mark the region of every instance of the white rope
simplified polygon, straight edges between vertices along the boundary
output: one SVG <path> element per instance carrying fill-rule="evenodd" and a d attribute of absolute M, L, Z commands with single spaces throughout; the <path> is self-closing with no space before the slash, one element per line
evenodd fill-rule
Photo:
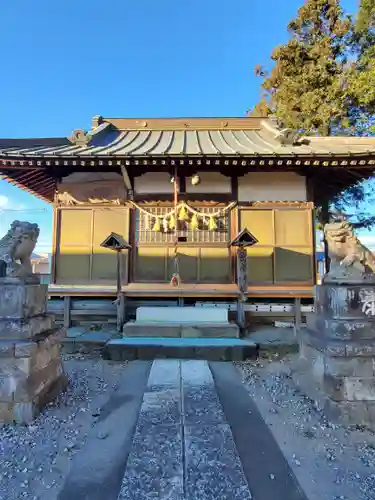
<path fill-rule="evenodd" d="M 215 218 L 226 212 L 235 206 L 238 202 L 231 202 L 228 206 L 224 207 L 213 213 L 203 213 L 196 210 L 191 207 L 184 201 L 179 203 L 176 208 L 174 208 L 169 212 L 163 215 L 157 215 L 152 213 L 141 207 L 133 201 L 129 200 L 130 203 L 135 206 L 138 210 L 142 212 L 152 219 L 166 219 L 173 215 L 177 215 L 178 210 L 184 207 L 189 211 L 199 217 L 204 218 L 211 217 Z"/>

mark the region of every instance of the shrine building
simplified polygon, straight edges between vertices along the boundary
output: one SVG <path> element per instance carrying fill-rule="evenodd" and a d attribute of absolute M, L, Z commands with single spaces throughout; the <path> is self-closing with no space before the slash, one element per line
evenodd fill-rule
<path fill-rule="evenodd" d="M 75 130 L 70 137 L 35 139 L 0 139 L 0 170 L 4 179 L 54 206 L 53 255 L 50 295 L 56 297 L 111 297 L 116 295 L 116 254 L 100 245 L 111 232 L 120 235 L 131 247 L 121 253 L 121 287 L 128 300 L 223 301 L 229 302 L 237 300 L 236 251 L 229 243 L 246 227 L 258 242 L 248 249 L 248 300 L 312 298 L 316 275 L 314 206 L 325 206 L 332 196 L 362 179 L 371 177 L 375 166 L 375 138 L 345 137 L 301 137 L 292 130 L 279 128 L 274 118 L 106 118 L 95 116 L 90 131 Z M 170 282 L 177 271 L 180 281 L 176 287 Z"/>

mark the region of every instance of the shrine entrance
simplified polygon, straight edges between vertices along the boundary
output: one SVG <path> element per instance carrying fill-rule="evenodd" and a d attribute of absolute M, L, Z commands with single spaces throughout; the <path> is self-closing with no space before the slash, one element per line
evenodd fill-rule
<path fill-rule="evenodd" d="M 135 227 L 134 282 L 161 283 L 169 282 L 176 269 L 175 251 L 177 247 L 178 273 L 182 283 L 230 283 L 234 281 L 231 253 L 229 246 L 231 239 L 231 213 L 233 205 L 215 203 L 207 204 L 192 201 L 179 203 L 175 209 L 172 203 L 140 204 L 135 207 Z"/>

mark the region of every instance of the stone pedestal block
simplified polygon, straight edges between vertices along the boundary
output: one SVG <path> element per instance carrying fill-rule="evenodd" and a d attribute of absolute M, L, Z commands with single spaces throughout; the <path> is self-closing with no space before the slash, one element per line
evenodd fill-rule
<path fill-rule="evenodd" d="M 48 285 L 33 284 L 27 285 L 21 283 L 7 284 L 3 284 L 0 278 L 0 319 L 26 319 L 36 315 L 38 315 L 46 313 L 47 305 L 47 299 Z"/>
<path fill-rule="evenodd" d="M 0 318 L 0 339 L 8 339 L 12 338 L 17 339 L 30 339 L 39 334 L 53 329 L 55 324 L 53 315 L 49 314 L 41 314 L 25 319 L 4 319 Z"/>
<path fill-rule="evenodd" d="M 365 284 L 338 284 L 330 283 L 316 286 L 315 303 L 316 313 L 308 318 L 308 327 L 301 336 L 299 365 L 294 375 L 296 379 L 310 396 L 320 401 L 330 416 L 341 419 L 346 424 L 365 425 L 375 430 L 375 285 Z"/>
<path fill-rule="evenodd" d="M 47 289 L 46 285 L 12 284 L 0 285 L 0 422 L 28 423 L 38 414 L 45 404 L 49 402 L 65 388 L 67 381 L 63 368 L 60 353 L 60 343 L 61 337 L 66 335 L 65 329 L 56 327 L 53 316 L 46 314 Z"/>
<path fill-rule="evenodd" d="M 67 385 L 67 379 L 64 372 L 60 356 L 60 339 L 66 332 L 62 329 L 57 329 L 38 340 L 9 342 L 0 340 L 0 421 L 7 422 L 26 423 L 31 421 L 38 414 L 45 404 L 52 400 Z"/>

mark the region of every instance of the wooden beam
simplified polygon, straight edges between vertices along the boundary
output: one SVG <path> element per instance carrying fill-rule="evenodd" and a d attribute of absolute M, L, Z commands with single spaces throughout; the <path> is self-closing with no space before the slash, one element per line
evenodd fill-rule
<path fill-rule="evenodd" d="M 23 173 L 19 176 L 17 176 L 17 181 L 23 183 L 23 181 L 27 180 L 28 181 L 35 179 L 42 179 L 46 176 L 42 170 L 34 169 L 26 173 L 24 171 L 20 171 Z"/>
<path fill-rule="evenodd" d="M 231 186 L 232 196 L 233 200 L 238 200 L 238 176 L 236 175 L 232 175 L 231 178 Z"/>
<path fill-rule="evenodd" d="M 26 187 L 29 187 L 31 189 L 35 189 L 40 190 L 40 187 L 47 189 L 50 187 L 52 187 L 56 186 L 56 181 L 52 179 L 48 178 L 47 178 L 42 181 L 37 182 L 35 180 Z"/>
<path fill-rule="evenodd" d="M 180 195 L 186 193 L 186 176 L 184 174 L 180 174 L 179 177 L 179 187 Z"/>
<path fill-rule="evenodd" d="M 127 198 L 131 199 L 132 201 L 134 198 L 134 192 L 133 188 L 127 169 L 124 165 L 121 165 L 121 172 L 124 182 L 127 192 Z"/>

